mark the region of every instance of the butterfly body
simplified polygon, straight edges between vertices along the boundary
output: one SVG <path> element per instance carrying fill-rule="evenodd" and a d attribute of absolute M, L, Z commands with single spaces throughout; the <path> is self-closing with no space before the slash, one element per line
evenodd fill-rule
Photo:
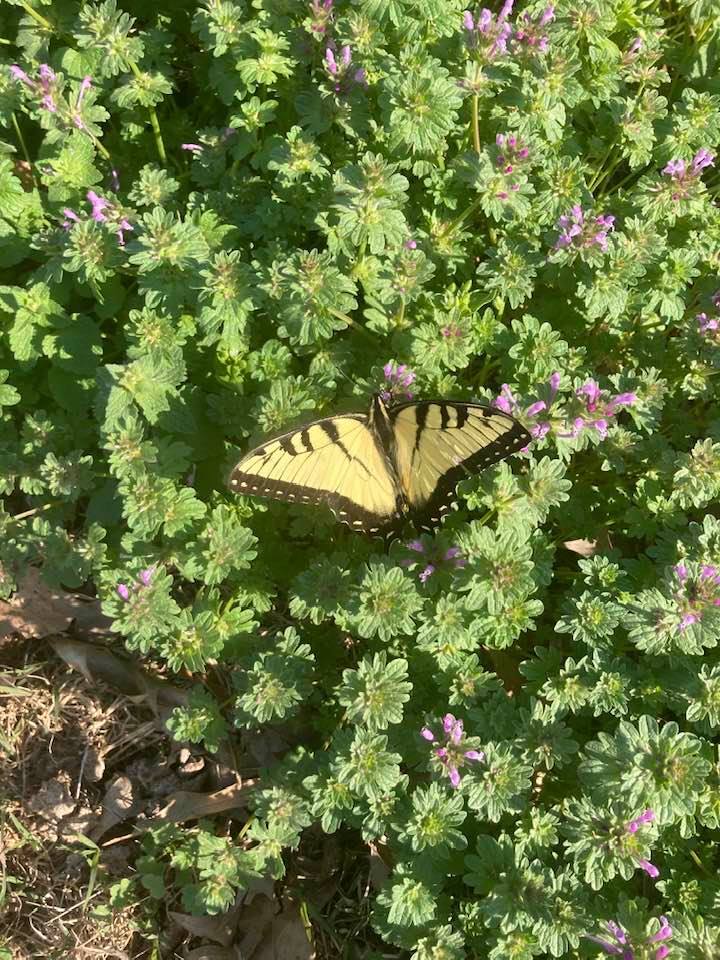
<path fill-rule="evenodd" d="M 390 404 L 376 393 L 366 414 L 352 413 L 323 418 L 268 441 L 248 452 L 233 469 L 229 483 L 232 492 L 302 503 L 327 503 L 339 520 L 360 531 L 373 532 L 413 511 L 433 514 L 432 519 L 448 508 L 448 499 L 458 481 L 474 470 L 483 469 L 517 451 L 531 441 L 528 433 L 516 419 L 496 409 L 477 404 L 440 400 L 414 401 Z"/>

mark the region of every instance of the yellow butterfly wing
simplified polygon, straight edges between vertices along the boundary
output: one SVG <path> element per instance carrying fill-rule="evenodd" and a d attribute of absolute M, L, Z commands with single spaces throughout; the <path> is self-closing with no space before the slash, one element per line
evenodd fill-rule
<path fill-rule="evenodd" d="M 327 503 L 338 518 L 357 530 L 372 532 L 396 516 L 401 505 L 400 495 L 386 457 L 369 428 L 366 415 L 354 414 L 325 418 L 266 442 L 247 453 L 237 464 L 230 475 L 229 484 L 233 492 L 300 503 Z"/>
<path fill-rule="evenodd" d="M 400 485 L 410 507 L 436 515 L 448 509 L 447 499 L 452 496 L 457 482 L 470 472 L 484 469 L 516 452 L 529 443 L 532 438 L 518 421 L 501 411 L 478 404 L 444 401 L 421 401 L 404 403 L 393 408 L 390 414 L 395 439 L 395 458 Z"/>

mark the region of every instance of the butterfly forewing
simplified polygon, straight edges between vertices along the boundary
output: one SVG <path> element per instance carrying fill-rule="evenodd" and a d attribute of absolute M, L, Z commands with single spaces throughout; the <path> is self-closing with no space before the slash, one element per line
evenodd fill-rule
<path fill-rule="evenodd" d="M 241 459 L 233 470 L 229 481 L 231 489 L 237 493 L 304 503 L 327 503 L 338 518 L 358 530 L 373 531 L 397 515 L 398 492 L 386 459 L 368 425 L 366 416 L 358 414 L 325 418 L 271 440 L 252 450 Z"/>
<path fill-rule="evenodd" d="M 480 405 L 446 401 L 407 402 L 390 411 L 395 437 L 395 454 L 398 473 L 403 492 L 411 508 L 417 510 L 439 511 L 459 481 L 470 471 L 482 470 L 516 452 L 530 442 L 530 434 L 513 418 L 498 410 Z"/>

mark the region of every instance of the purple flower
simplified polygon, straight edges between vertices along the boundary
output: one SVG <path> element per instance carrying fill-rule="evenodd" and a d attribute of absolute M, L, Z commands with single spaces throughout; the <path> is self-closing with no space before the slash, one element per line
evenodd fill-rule
<path fill-rule="evenodd" d="M 96 222 L 104 222 L 109 218 L 103 211 L 110 206 L 110 202 L 106 199 L 100 196 L 94 190 L 89 190 L 86 195 L 87 199 L 90 203 L 92 208 L 91 215 Z"/>
<path fill-rule="evenodd" d="M 585 934 L 586 938 L 599 945 L 606 953 L 622 957 L 622 960 L 635 960 L 637 948 L 630 943 L 627 933 L 621 926 L 611 921 L 607 921 L 605 925 L 607 933 L 601 937 Z M 643 946 L 647 947 L 668 939 L 672 936 L 672 929 L 666 916 L 661 916 L 659 920 L 660 928 L 657 933 L 645 938 Z M 669 948 L 666 944 L 662 944 L 655 952 L 654 960 L 662 960 L 669 955 Z M 646 957 L 647 953 L 643 951 L 641 956 Z"/>
<path fill-rule="evenodd" d="M 700 621 L 700 615 L 695 612 L 688 612 L 683 614 L 678 626 L 678 631 L 682 632 L 692 625 Z"/>
<path fill-rule="evenodd" d="M 54 97 L 54 86 L 56 79 L 56 75 L 52 69 L 46 64 L 41 64 L 39 69 L 40 87 L 42 93 L 41 102 L 41 106 L 49 112 L 53 113 L 57 112 L 57 106 Z"/>
<path fill-rule="evenodd" d="M 597 244 L 604 253 L 607 249 L 608 244 L 607 236 L 614 228 L 615 217 L 611 215 L 602 215 L 586 219 L 582 206 L 576 204 L 572 208 L 570 214 L 561 216 L 557 223 L 560 233 L 555 243 L 555 249 L 559 249 L 572 247 L 579 248 L 587 248 Z"/>
<path fill-rule="evenodd" d="M 333 83 L 334 90 L 337 94 L 344 95 L 348 93 L 353 85 L 368 85 L 365 68 L 353 68 L 351 47 L 345 44 L 340 50 L 340 64 L 337 60 L 331 45 L 326 48 L 324 60 L 325 69 Z"/>
<path fill-rule="evenodd" d="M 662 173 L 673 178 L 677 178 L 684 177 L 686 170 L 686 163 L 682 160 L 670 160 L 663 169 Z"/>
<path fill-rule="evenodd" d="M 659 870 L 649 861 L 645 859 L 639 859 L 639 864 L 642 868 L 652 879 L 656 879 L 660 874 Z"/>
<path fill-rule="evenodd" d="M 49 112 L 53 113 L 57 112 L 57 106 L 54 97 L 54 85 L 57 79 L 54 71 L 46 64 L 41 64 L 38 71 L 39 81 L 32 80 L 18 65 L 13 65 L 9 68 L 12 77 L 16 80 L 23 83 L 35 93 L 40 95 L 40 106 Z"/>
<path fill-rule="evenodd" d="M 512 10 L 514 0 L 507 0 L 495 18 L 488 8 L 482 9 L 475 21 L 470 11 L 463 12 L 463 26 L 467 34 L 466 40 L 468 46 L 482 61 L 489 62 L 499 56 L 507 53 L 507 45 L 512 35 L 512 27 L 507 19 Z"/>
<path fill-rule="evenodd" d="M 644 826 L 654 821 L 656 816 L 654 811 L 649 808 L 642 812 L 639 816 L 629 821 L 626 826 L 627 833 L 634 835 Z M 659 870 L 649 860 L 640 858 L 634 851 L 631 851 L 638 864 L 653 880 L 659 876 Z"/>
<path fill-rule="evenodd" d="M 626 56 L 633 58 L 637 56 L 641 51 L 643 47 L 643 42 L 642 38 L 638 36 L 633 41 L 631 45 L 628 49 Z"/>
<path fill-rule="evenodd" d="M 634 960 L 634 954 L 631 949 L 626 949 L 627 945 L 627 938 L 626 933 L 619 925 L 612 921 L 607 921 L 605 925 L 611 940 L 606 937 L 599 937 L 592 935 L 585 935 L 587 939 L 591 940 L 603 948 L 607 953 L 615 955 L 621 955 L 624 960 Z"/>
<path fill-rule="evenodd" d="M 709 166 L 714 165 L 714 156 L 707 150 L 702 147 L 695 155 L 692 162 L 691 172 L 693 176 L 698 176 L 702 170 Z"/>
<path fill-rule="evenodd" d="M 662 941 L 671 938 L 673 932 L 670 924 L 666 916 L 660 916 L 660 922 L 661 926 L 659 931 L 655 934 L 650 936 L 647 940 L 648 944 Z M 665 947 L 665 952 L 662 956 L 666 956 L 669 951 L 667 947 Z"/>
<path fill-rule="evenodd" d="M 513 39 L 514 44 L 519 45 L 519 49 L 532 53 L 538 51 L 543 53 L 547 51 L 549 44 L 549 39 L 543 28 L 554 19 L 555 13 L 553 5 L 548 5 L 538 18 L 534 20 L 527 11 L 517 18 L 515 33 Z"/>
<path fill-rule="evenodd" d="M 135 584 L 131 587 L 124 583 L 120 584 L 116 589 L 119 596 L 126 602 L 130 599 L 131 593 L 136 594 L 148 587 L 156 570 L 156 565 L 144 569 L 139 572 Z"/>
<path fill-rule="evenodd" d="M 78 100 L 78 106 L 83 99 L 85 94 L 92 84 L 92 76 L 86 75 L 83 79 L 80 86 L 78 96 Z"/>
<path fill-rule="evenodd" d="M 555 401 L 561 380 L 560 372 L 554 372 L 551 376 L 548 383 L 548 400 L 538 400 L 529 405 L 523 412 L 507 383 L 502 385 L 500 395 L 493 400 L 493 406 L 511 415 L 532 419 L 544 411 L 548 411 Z M 548 434 L 551 428 L 551 422 L 544 418 L 528 426 L 533 439 L 540 439 Z"/>
<path fill-rule="evenodd" d="M 517 166 L 521 165 L 529 156 L 529 151 L 528 147 L 523 145 L 521 140 L 513 134 L 499 134 L 496 135 L 496 145 L 499 150 L 495 161 L 505 174 L 512 174 Z"/>
<path fill-rule="evenodd" d="M 460 770 L 466 761 L 477 762 L 484 760 L 484 752 L 473 749 L 465 749 L 463 743 L 464 735 L 463 722 L 449 713 L 442 718 L 443 735 L 443 745 L 428 726 L 421 728 L 420 734 L 424 739 L 433 743 L 433 755 L 438 758 L 448 776 L 453 787 L 457 788 L 460 783 Z"/>
<path fill-rule="evenodd" d="M 86 195 L 91 207 L 91 218 L 97 222 L 105 222 L 117 216 L 118 212 L 114 204 L 106 198 L 99 195 L 91 189 Z M 124 246 L 125 241 L 124 232 L 133 230 L 133 227 L 125 217 L 120 215 L 116 232 L 120 246 Z M 69 230 L 74 222 L 79 222 L 80 220 L 76 213 L 69 208 L 65 208 L 63 212 L 66 218 L 61 224 L 64 229 Z"/>
<path fill-rule="evenodd" d="M 417 249 L 417 242 L 413 239 L 409 239 L 404 242 L 403 246 L 407 249 L 412 250 Z"/>
<path fill-rule="evenodd" d="M 575 417 L 570 433 L 558 434 L 564 438 L 575 439 L 585 428 L 593 427 L 603 440 L 606 436 L 609 428 L 609 420 L 617 415 L 619 408 L 635 405 L 637 401 L 637 395 L 631 392 L 621 393 L 607 399 L 602 398 L 603 392 L 595 380 L 591 379 L 576 390 L 576 397 L 584 402 L 585 406 L 584 416 Z"/>
<path fill-rule="evenodd" d="M 123 217 L 120 221 L 116 232 L 118 238 L 118 242 L 120 246 L 124 246 L 125 242 L 124 231 L 133 231 L 133 226 L 129 223 L 127 219 Z"/>
<path fill-rule="evenodd" d="M 12 65 L 9 69 L 12 78 L 25 84 L 32 89 L 35 89 L 36 85 L 30 78 L 26 72 L 21 69 L 18 65 Z"/>
<path fill-rule="evenodd" d="M 46 64 L 41 64 L 38 71 L 41 85 L 44 91 L 48 92 L 51 84 L 55 82 L 56 78 L 55 72 Z"/>
<path fill-rule="evenodd" d="M 79 113 L 83 100 L 87 91 L 92 86 L 92 78 L 89 76 L 85 76 L 82 81 L 79 89 L 74 111 L 73 116 L 73 122 L 78 129 L 85 129 L 85 125 Z"/>
<path fill-rule="evenodd" d="M 655 812 L 651 809 L 647 809 L 636 818 L 630 821 L 627 825 L 627 832 L 634 834 L 643 824 L 651 822 L 655 820 Z"/>
<path fill-rule="evenodd" d="M 194 143 L 180 143 L 180 149 L 185 150 L 191 152 L 195 155 L 199 155 L 204 151 L 204 147 L 202 145 Z"/>
<path fill-rule="evenodd" d="M 80 219 L 76 213 L 70 208 L 64 208 L 63 211 L 65 218 L 62 222 L 63 229 L 68 230 L 71 228 L 74 222 L 80 222 Z"/>
<path fill-rule="evenodd" d="M 518 404 L 508 384 L 504 383 L 501 387 L 501 393 L 493 400 L 493 405 L 502 411 L 508 414 L 513 414 L 519 409 Z"/>
<path fill-rule="evenodd" d="M 696 319 L 698 323 L 699 332 L 703 335 L 711 334 L 717 332 L 720 327 L 720 319 L 716 317 L 711 318 L 704 312 L 697 315 Z"/>
<path fill-rule="evenodd" d="M 604 411 L 606 415 L 614 415 L 618 407 L 633 406 L 637 401 L 637 394 L 630 392 L 625 392 L 610 398 L 610 399 L 605 406 Z"/>
<path fill-rule="evenodd" d="M 496 134 L 496 146 L 498 151 L 496 157 L 496 164 L 505 177 L 509 178 L 516 173 L 518 168 L 529 158 L 529 150 L 515 134 Z M 520 189 L 520 183 L 505 180 L 505 184 L 511 193 Z M 507 189 L 499 189 L 496 194 L 499 199 L 506 200 L 510 197 Z"/>
<path fill-rule="evenodd" d="M 691 194 L 692 189 L 699 180 L 704 169 L 714 164 L 714 155 L 704 148 L 700 148 L 696 153 L 688 170 L 685 160 L 679 159 L 674 159 L 668 162 L 661 172 L 670 179 L 672 193 L 671 197 L 675 201 L 687 199 Z"/>
<path fill-rule="evenodd" d="M 413 540 L 406 544 L 406 548 L 411 551 L 423 555 L 425 562 L 425 566 L 419 574 L 420 581 L 424 583 L 440 568 L 448 565 L 455 569 L 465 567 L 466 561 L 459 547 L 452 546 L 444 550 L 440 547 L 432 544 L 427 545 L 420 540 Z M 412 567 L 419 561 L 411 557 L 401 561 L 401 566 Z"/>
<path fill-rule="evenodd" d="M 412 399 L 413 394 L 405 389 L 415 381 L 415 373 L 411 371 L 404 365 L 398 366 L 389 361 L 383 368 L 386 383 L 383 390 L 380 391 L 380 396 L 386 403 L 392 401 L 398 393 L 404 393 L 407 399 Z"/>
<path fill-rule="evenodd" d="M 441 331 L 442 336 L 447 339 L 462 339 L 464 332 L 458 325 L 451 324 L 443 327 Z"/>
<path fill-rule="evenodd" d="M 701 621 L 706 612 L 712 608 L 720 606 L 720 572 L 716 566 L 708 564 L 701 565 L 698 573 L 693 572 L 698 568 L 694 566 L 692 571 L 682 562 L 672 568 L 678 583 L 674 588 L 673 598 L 678 607 L 679 620 L 677 630 L 682 632 Z"/>
<path fill-rule="evenodd" d="M 333 0 L 313 0 L 310 4 L 310 13 L 312 18 L 310 26 L 311 31 L 316 34 L 323 35 L 326 31 L 329 23 L 332 19 Z"/>

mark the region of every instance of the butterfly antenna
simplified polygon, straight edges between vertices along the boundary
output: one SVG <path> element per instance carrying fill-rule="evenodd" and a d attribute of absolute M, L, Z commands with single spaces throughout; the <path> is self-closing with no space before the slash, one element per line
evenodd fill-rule
<path fill-rule="evenodd" d="M 356 387 L 363 387 L 360 383 L 346 373 L 337 363 L 333 362 L 333 365 L 337 373 L 344 379 L 351 384 Z"/>

